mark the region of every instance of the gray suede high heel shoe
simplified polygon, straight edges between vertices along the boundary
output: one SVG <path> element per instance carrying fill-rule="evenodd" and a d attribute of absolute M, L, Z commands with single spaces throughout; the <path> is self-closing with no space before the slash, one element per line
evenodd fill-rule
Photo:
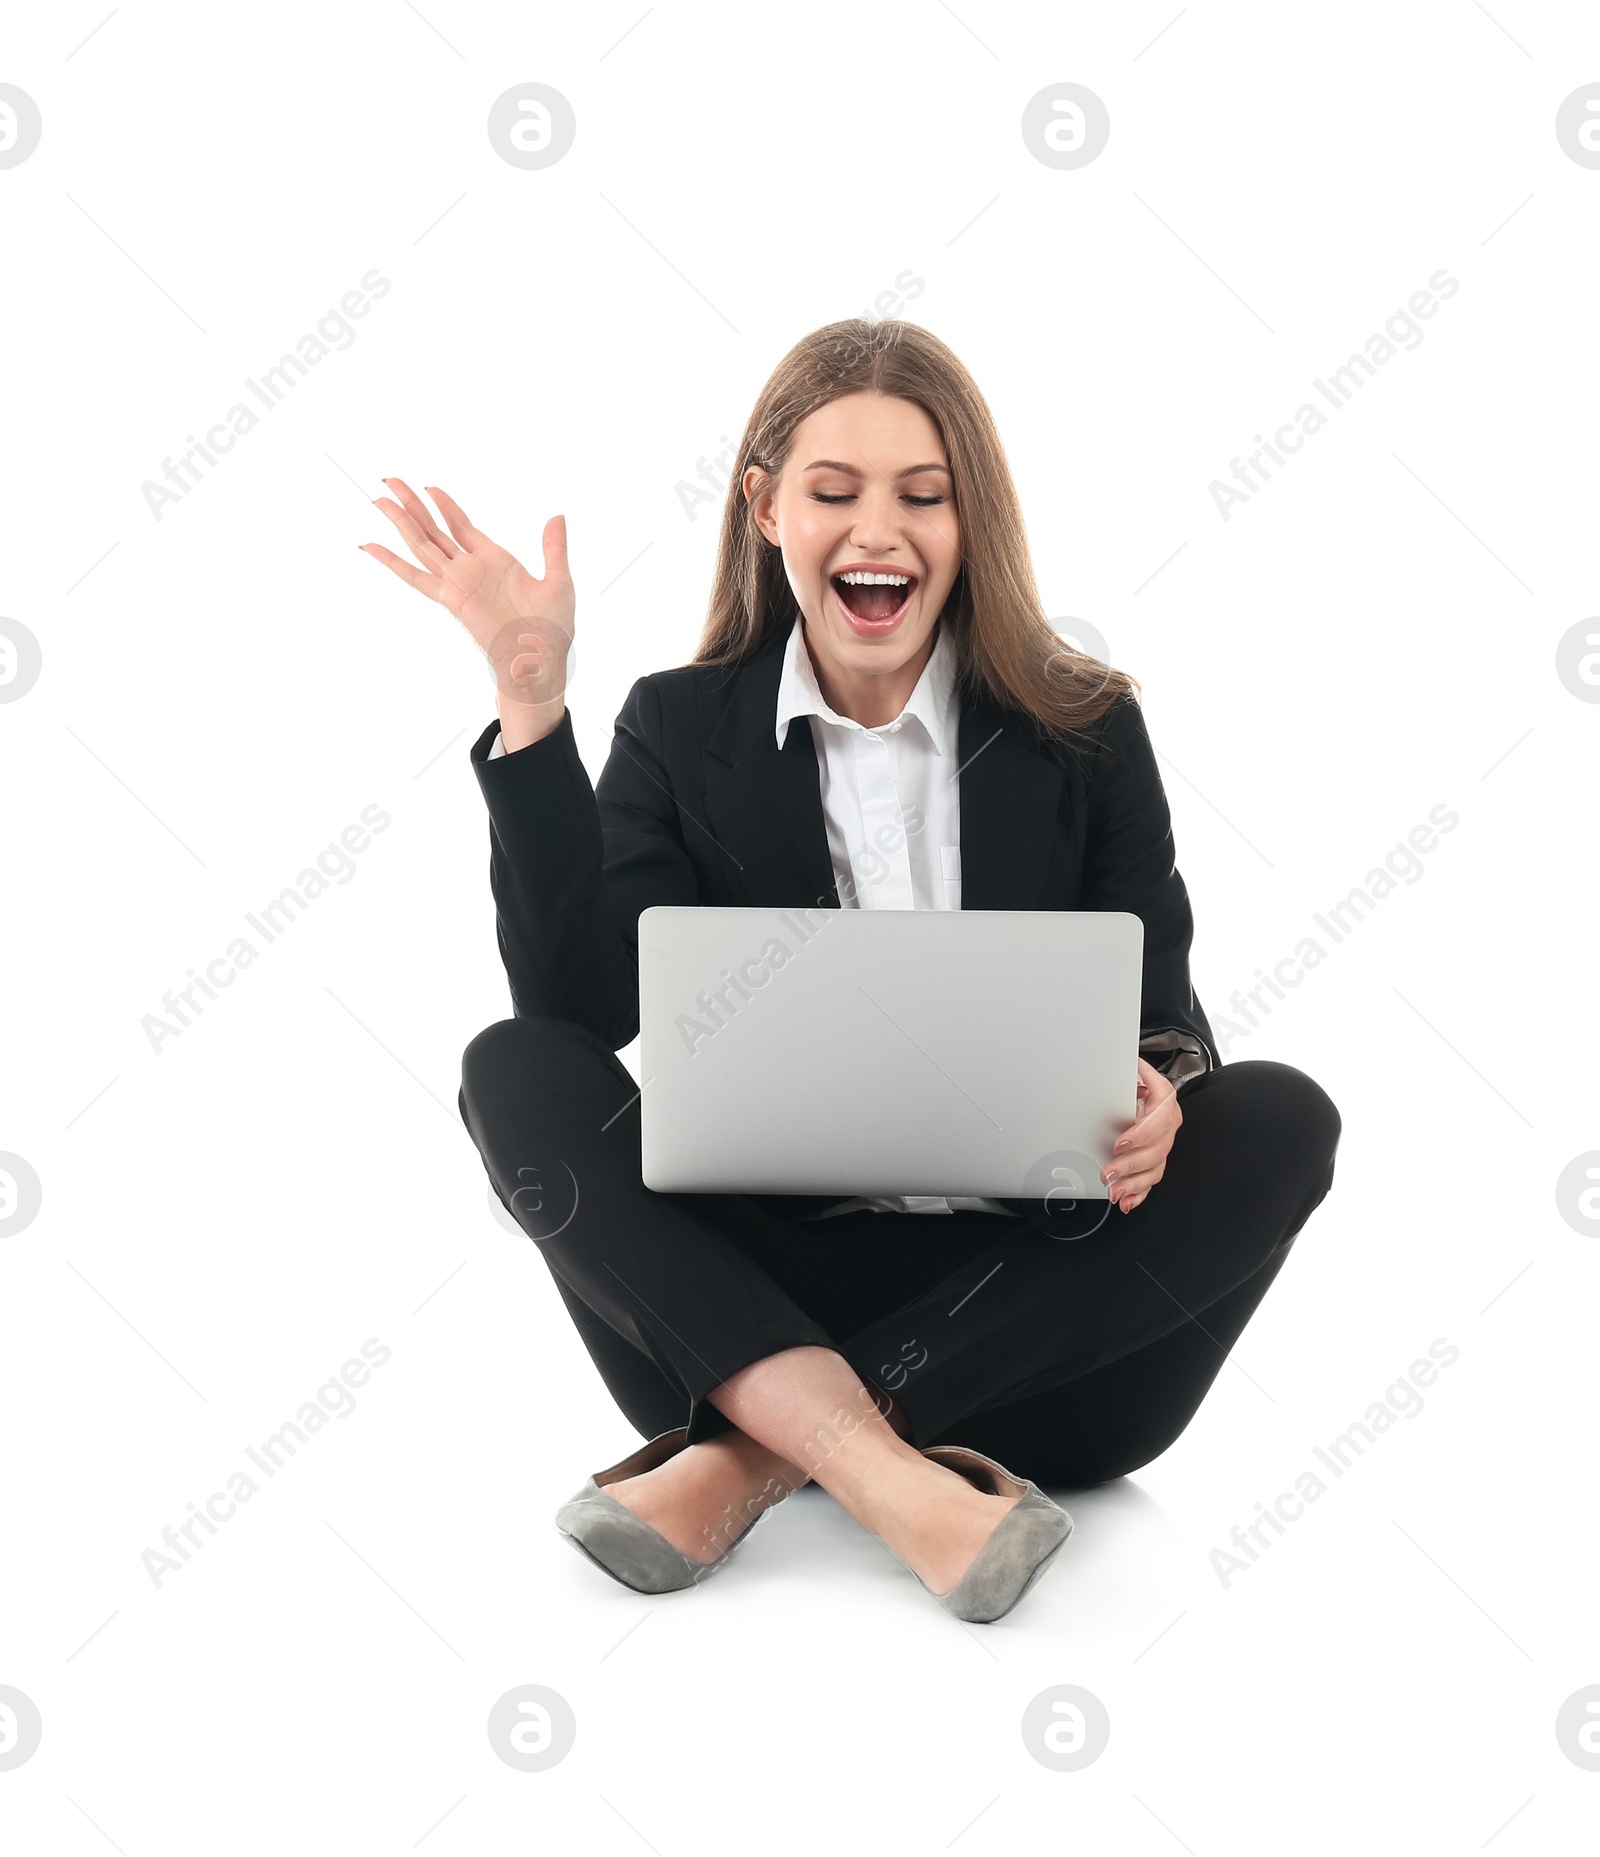
<path fill-rule="evenodd" d="M 586 1557 L 620 1583 L 639 1593 L 658 1594 L 689 1588 L 722 1566 L 755 1525 L 751 1523 L 716 1560 L 703 1564 L 683 1554 L 662 1535 L 607 1492 L 605 1485 L 651 1470 L 685 1448 L 687 1426 L 658 1435 L 616 1465 L 595 1473 L 556 1513 L 556 1528 Z"/>
<path fill-rule="evenodd" d="M 947 1611 L 967 1622 L 994 1622 L 1010 1611 L 1038 1581 L 1073 1532 L 1071 1515 L 1042 1493 L 1032 1481 L 1015 1476 L 991 1458 L 966 1447 L 945 1445 L 926 1447 L 921 1454 L 957 1472 L 986 1494 L 1018 1497 L 951 1592 L 938 1594 L 918 1580 Z"/>

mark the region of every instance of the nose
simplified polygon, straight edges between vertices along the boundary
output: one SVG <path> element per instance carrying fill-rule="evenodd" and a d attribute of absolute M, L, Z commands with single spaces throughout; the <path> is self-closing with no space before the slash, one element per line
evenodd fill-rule
<path fill-rule="evenodd" d="M 875 480 L 865 485 L 858 498 L 851 538 L 852 544 L 866 554 L 881 559 L 887 558 L 900 544 L 899 514 L 891 485 Z"/>

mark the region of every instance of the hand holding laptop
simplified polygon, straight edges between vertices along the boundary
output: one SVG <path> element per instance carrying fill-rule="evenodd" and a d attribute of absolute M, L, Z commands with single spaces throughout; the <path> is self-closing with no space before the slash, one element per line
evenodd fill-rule
<path fill-rule="evenodd" d="M 1112 1159 L 1102 1171 L 1101 1179 L 1108 1184 L 1110 1199 L 1126 1214 L 1143 1201 L 1152 1186 L 1160 1181 L 1182 1117 L 1174 1085 L 1143 1058 L 1138 1060 L 1139 1080 L 1135 1123 L 1114 1142 Z"/>

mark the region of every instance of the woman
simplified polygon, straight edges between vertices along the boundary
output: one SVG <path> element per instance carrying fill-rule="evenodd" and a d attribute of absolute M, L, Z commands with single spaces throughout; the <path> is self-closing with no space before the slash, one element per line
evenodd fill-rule
<path fill-rule="evenodd" d="M 539 1246 L 608 1389 L 648 1444 L 591 1480 L 558 1514 L 558 1526 L 608 1572 L 639 1591 L 684 1587 L 720 1564 L 766 1510 L 813 1477 L 959 1617 L 988 1621 L 1010 1609 L 1051 1561 L 1072 1525 L 1033 1480 L 1079 1487 L 1130 1472 L 1166 1450 L 1188 1422 L 1331 1180 L 1340 1117 L 1313 1080 L 1274 1061 L 1220 1066 L 1187 970 L 1193 918 L 1173 856 L 1168 808 L 1131 680 L 1064 646 L 1043 615 L 1007 462 L 982 395 L 949 348 L 913 323 L 846 321 L 815 331 L 788 354 L 758 397 L 729 487 L 709 616 L 693 662 L 634 683 L 597 787 L 579 761 L 563 694 L 576 609 L 562 516 L 544 527 L 544 577 L 533 577 L 433 488 L 448 534 L 404 482 L 379 503 L 421 566 L 371 544 L 366 551 L 464 622 L 495 668 L 499 717 L 470 751 L 491 818 L 491 881 L 516 1016 L 481 1032 L 465 1053 L 460 1108 L 500 1197 Z M 640 1180 L 638 1087 L 614 1054 L 637 1035 L 637 917 L 649 904 L 1129 910 L 1145 922 L 1138 1112 L 1104 1172 L 1110 1201 L 819 1199 L 651 1193 Z"/>

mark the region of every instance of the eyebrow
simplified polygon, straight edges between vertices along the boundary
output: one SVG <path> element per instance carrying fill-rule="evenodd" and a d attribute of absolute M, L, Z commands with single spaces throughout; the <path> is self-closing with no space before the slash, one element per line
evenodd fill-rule
<path fill-rule="evenodd" d="M 838 461 L 828 460 L 817 460 L 802 468 L 809 470 L 831 469 L 858 478 L 862 478 L 865 474 L 855 466 Z M 899 477 L 934 471 L 950 475 L 947 465 L 939 463 L 925 463 L 907 468 L 899 473 Z"/>

